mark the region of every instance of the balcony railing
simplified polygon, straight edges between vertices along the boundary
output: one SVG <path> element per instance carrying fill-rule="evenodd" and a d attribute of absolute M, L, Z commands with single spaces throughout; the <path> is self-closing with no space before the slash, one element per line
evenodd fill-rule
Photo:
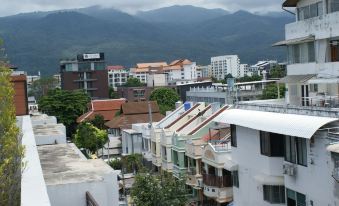
<path fill-rule="evenodd" d="M 328 96 L 324 94 L 325 95 L 319 95 L 312 97 L 304 97 L 300 99 L 303 101 L 301 102 L 305 104 L 302 106 L 311 106 L 322 107 L 335 108 L 339 108 L 339 96 Z"/>
<path fill-rule="evenodd" d="M 232 183 L 231 176 L 219 176 L 207 174 L 203 174 L 203 181 L 204 185 L 215 187 L 221 188 L 228 187 L 232 187 Z"/>

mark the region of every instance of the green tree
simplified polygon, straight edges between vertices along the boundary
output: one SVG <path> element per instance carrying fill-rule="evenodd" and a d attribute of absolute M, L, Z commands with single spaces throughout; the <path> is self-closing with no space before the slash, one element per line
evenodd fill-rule
<path fill-rule="evenodd" d="M 23 157 L 23 146 L 21 146 L 21 138 L 19 134 L 19 130 L 16 125 L 16 120 L 14 102 L 13 98 L 14 94 L 13 86 L 10 81 L 10 75 L 11 73 L 9 69 L 4 67 L 5 63 L 0 62 L 0 132 L 0 199 L 1 205 L 20 205 L 20 186 L 21 178 L 20 178 L 22 166 L 21 161 Z"/>
<path fill-rule="evenodd" d="M 57 80 L 53 77 L 43 77 L 33 82 L 29 89 L 29 96 L 33 96 L 38 100 L 43 96 L 47 94 L 49 90 L 54 89 L 57 87 Z"/>
<path fill-rule="evenodd" d="M 134 202 L 138 206 L 158 206 L 160 202 L 162 206 L 184 206 L 187 202 L 187 192 L 185 188 L 185 183 L 184 179 L 180 180 L 176 179 L 172 175 L 167 173 L 154 175 L 146 173 L 141 173 L 135 176 L 135 182 L 131 190 L 131 196 Z"/>
<path fill-rule="evenodd" d="M 85 92 L 81 90 L 73 91 L 68 91 L 59 89 L 55 89 L 49 91 L 47 95 L 44 96 L 38 101 L 40 110 L 45 113 L 51 116 L 56 116 L 59 122 L 63 123 L 67 129 L 67 135 L 71 137 L 74 132 L 76 128 L 76 119 L 81 115 L 87 110 L 87 105 L 90 100 L 89 96 Z"/>
<path fill-rule="evenodd" d="M 143 169 L 142 160 L 142 155 L 140 154 L 132 154 L 127 156 L 126 156 L 122 158 L 123 168 L 125 173 L 136 173 L 141 170 Z"/>
<path fill-rule="evenodd" d="M 126 84 L 123 86 L 130 87 L 137 87 L 144 86 L 144 84 L 142 84 L 138 78 L 130 77 L 129 79 L 128 77 Z"/>
<path fill-rule="evenodd" d="M 263 89 L 263 94 L 261 98 L 262 99 L 277 99 L 278 97 L 278 86 L 275 84 L 268 84 L 264 90 Z M 280 84 L 279 86 L 280 94 L 280 98 L 283 98 L 285 94 L 285 91 L 286 89 L 284 84 Z"/>
<path fill-rule="evenodd" d="M 90 123 L 96 127 L 100 129 L 105 129 L 105 121 L 103 116 L 99 114 L 96 114 L 93 119 L 89 120 Z"/>
<path fill-rule="evenodd" d="M 150 100 L 154 101 L 158 101 L 157 102 L 159 106 L 161 114 L 165 114 L 166 112 L 167 111 L 175 109 L 175 103 L 180 100 L 180 98 L 178 94 L 172 89 L 168 88 L 158 88 L 153 91 L 150 96 Z"/>
<path fill-rule="evenodd" d="M 275 67 L 271 70 L 269 74 L 270 78 L 281 78 L 285 76 L 286 76 L 286 72 L 281 66 L 277 66 Z"/>
<path fill-rule="evenodd" d="M 98 149 L 102 148 L 107 141 L 108 139 L 108 135 L 106 131 L 105 130 L 101 130 L 91 124 L 92 123 L 85 122 L 78 125 L 76 132 L 74 136 L 75 144 L 80 148 L 84 148 L 88 150 L 92 153 L 95 153 Z"/>
<path fill-rule="evenodd" d="M 115 159 L 108 162 L 108 164 L 115 170 L 122 170 L 122 160 L 120 159 Z"/>
<path fill-rule="evenodd" d="M 237 82 L 248 82 L 257 81 L 261 81 L 262 79 L 262 77 L 256 74 L 251 76 L 244 75 L 246 76 L 237 79 Z"/>
<path fill-rule="evenodd" d="M 110 87 L 109 88 L 109 98 L 114 99 L 118 99 L 119 97 L 118 93 L 115 91 L 114 92 L 114 88 Z"/>

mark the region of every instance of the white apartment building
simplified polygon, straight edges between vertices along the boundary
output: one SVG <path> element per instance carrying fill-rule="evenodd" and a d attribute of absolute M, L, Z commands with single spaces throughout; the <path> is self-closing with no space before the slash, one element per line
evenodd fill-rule
<path fill-rule="evenodd" d="M 258 101 L 238 103 L 235 108 L 224 112 L 214 121 L 231 124 L 231 143 L 232 147 L 231 158 L 239 170 L 233 173 L 233 179 L 239 184 L 233 184 L 233 194 L 234 204 L 238 206 L 255 205 L 262 206 L 271 205 L 304 206 L 327 205 L 339 205 L 339 187 L 338 176 L 339 167 L 337 155 L 339 144 L 338 128 L 339 124 L 338 113 L 339 60 L 338 56 L 339 24 L 339 0 L 334 0 L 285 0 L 283 7 L 294 7 L 297 15 L 295 23 L 286 24 L 286 40 L 276 43 L 275 46 L 287 46 L 288 52 L 287 76 L 279 81 L 285 83 L 287 88 L 285 99 L 279 100 Z"/>
<path fill-rule="evenodd" d="M 116 90 L 118 86 L 122 86 L 122 85 L 126 84 L 127 80 L 129 76 L 129 70 L 125 69 L 123 66 L 107 66 L 108 76 L 108 80 L 109 86 Z"/>
<path fill-rule="evenodd" d="M 141 83 L 143 83 L 147 84 L 148 80 L 148 74 L 161 72 L 164 66 L 165 67 L 169 65 L 165 62 L 154 62 L 152 63 L 138 63 L 136 66 L 136 68 L 131 68 L 130 71 L 130 76 L 132 76 L 139 79 Z"/>
<path fill-rule="evenodd" d="M 240 66 L 240 60 L 238 56 L 239 55 L 227 55 L 223 56 L 211 57 L 212 76 L 217 79 L 219 80 L 223 80 L 227 74 L 231 74 L 232 76 L 236 78 L 241 77 Z"/>
<path fill-rule="evenodd" d="M 179 59 L 181 60 L 176 60 L 170 63 L 169 66 L 163 68 L 164 71 L 167 75 L 167 79 L 169 83 L 180 81 L 188 80 L 192 81 L 196 81 L 197 79 L 197 69 L 196 62 L 191 62 L 190 60 L 186 59 Z"/>
<path fill-rule="evenodd" d="M 252 72 L 250 70 L 250 66 L 247 64 L 240 64 L 240 75 L 241 77 L 246 76 L 252 76 Z"/>
<path fill-rule="evenodd" d="M 212 70 L 211 65 L 207 65 L 205 66 L 196 66 L 197 74 L 197 78 L 200 79 L 210 78 L 212 75 Z"/>

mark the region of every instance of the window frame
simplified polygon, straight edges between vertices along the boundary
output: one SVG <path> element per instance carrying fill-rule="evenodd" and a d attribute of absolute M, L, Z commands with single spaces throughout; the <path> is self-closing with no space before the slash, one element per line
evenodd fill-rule
<path fill-rule="evenodd" d="M 306 167 L 308 166 L 307 148 L 307 140 L 303 138 L 291 136 L 286 136 L 285 139 L 284 153 L 285 151 L 284 161 L 300 165 Z"/>
<path fill-rule="evenodd" d="M 232 185 L 235 187 L 239 188 L 239 174 L 238 170 L 233 171 L 231 172 L 232 180 Z"/>
<path fill-rule="evenodd" d="M 285 155 L 284 148 L 285 140 L 285 136 L 280 134 L 263 131 L 260 131 L 260 151 L 261 155 L 267 156 L 270 157 L 284 157 Z"/>
<path fill-rule="evenodd" d="M 263 200 L 272 204 L 283 204 L 286 202 L 286 198 L 285 187 L 284 185 L 263 185 Z"/>
<path fill-rule="evenodd" d="M 230 125 L 231 133 L 231 146 L 233 147 L 237 147 L 237 138 L 236 125 L 232 125 L 234 124 Z"/>

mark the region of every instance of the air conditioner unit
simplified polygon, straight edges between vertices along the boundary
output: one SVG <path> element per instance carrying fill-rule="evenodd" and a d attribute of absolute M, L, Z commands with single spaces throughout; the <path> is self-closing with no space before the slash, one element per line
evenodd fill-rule
<path fill-rule="evenodd" d="M 296 174 L 296 169 L 297 169 L 295 165 L 288 164 L 284 164 L 283 167 L 283 174 L 291 176 L 295 176 Z"/>

